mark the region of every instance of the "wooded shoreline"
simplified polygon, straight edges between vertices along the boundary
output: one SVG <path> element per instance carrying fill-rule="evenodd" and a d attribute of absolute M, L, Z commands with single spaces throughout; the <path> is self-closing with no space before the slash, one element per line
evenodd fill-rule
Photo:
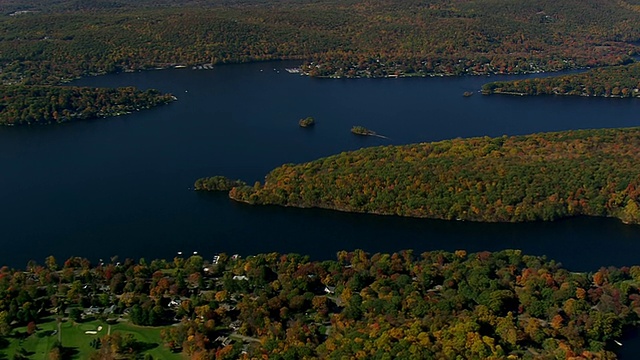
<path fill-rule="evenodd" d="M 640 224 L 640 128 L 577 130 L 509 137 L 457 139 L 431 143 L 365 148 L 301 164 L 287 164 L 273 170 L 266 177 L 263 185 L 233 187 L 228 194 L 234 200 L 251 204 L 269 204 L 297 207 L 313 207 L 353 212 L 455 220 L 495 222 L 548 221 L 579 215 L 615 217 L 628 224 Z"/>

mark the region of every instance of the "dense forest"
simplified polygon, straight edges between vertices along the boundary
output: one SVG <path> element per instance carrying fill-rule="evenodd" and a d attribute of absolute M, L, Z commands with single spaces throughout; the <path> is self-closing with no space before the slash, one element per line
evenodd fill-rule
<path fill-rule="evenodd" d="M 309 257 L 293 254 L 261 254 L 244 258 L 219 254 L 208 260 L 198 255 L 167 260 L 140 261 L 113 259 L 92 264 L 88 259 L 70 258 L 60 265 L 50 256 L 43 266 L 31 261 L 25 270 L 0 269 L 0 358 L 96 359 L 313 359 L 318 358 L 387 359 L 392 357 L 410 359 L 570 359 L 615 359 L 615 350 L 625 331 L 638 325 L 640 310 L 640 267 L 602 268 L 591 273 L 574 273 L 545 258 L 524 255 L 516 250 L 467 254 L 463 249 L 453 253 L 438 251 L 415 254 L 409 250 L 391 254 L 369 254 L 360 250 L 338 252 L 337 260 L 309 261 Z M 141 333 L 157 333 L 152 343 Z"/>
<path fill-rule="evenodd" d="M 274 204 L 287 206 L 328 208 L 345 211 L 458 220 L 515 222 L 522 221 L 551 220 L 575 215 L 610 216 L 619 218 L 626 223 L 640 223 L 640 128 L 581 130 L 508 137 L 457 139 L 437 142 L 399 146 L 384 146 L 360 149 L 301 164 L 287 164 L 277 168 L 267 175 L 264 184 L 234 188 L 229 193 L 231 198 L 253 204 Z"/>
<path fill-rule="evenodd" d="M 5 15 L 0 18 L 0 77 L 5 83 L 50 84 L 90 74 L 182 65 L 212 64 L 277 59 L 305 59 L 304 71 L 313 76 L 400 76 L 437 74 L 512 73 L 619 64 L 630 61 L 637 48 L 632 42 L 640 40 L 640 14 L 630 3 L 604 0 L 516 2 L 503 0 L 459 1 L 439 0 L 338 1 L 326 0 L 309 2 L 267 1 L 190 1 L 179 6 L 166 1 L 135 2 L 130 0 L 97 2 L 63 1 L 47 2 L 33 0 L 22 5 L 14 1 L 4 5 Z"/>
<path fill-rule="evenodd" d="M 640 64 L 631 64 L 633 65 L 593 69 L 587 72 L 556 77 L 540 78 L 511 81 L 502 81 L 485 84 L 482 89 L 484 94 L 500 93 L 505 94 L 528 95 L 566 95 L 612 97 L 640 97 Z"/>
<path fill-rule="evenodd" d="M 534 3 L 499 0 L 464 1 L 432 0 L 427 2 L 412 0 L 373 1 L 369 0 L 294 2 L 290 0 L 270 1 L 193 0 L 179 3 L 162 0 L 123 0 L 86 2 L 74 0 L 43 1 L 39 0 L 19 1 L 11 0 L 0 3 L 0 85 L 57 85 L 81 76 L 177 66 L 195 66 L 282 59 L 300 59 L 304 74 L 320 77 L 383 77 L 535 72 L 630 63 L 638 50 L 635 42 L 640 41 L 640 10 L 637 5 L 623 1 L 593 0 L 538 1 Z M 49 122 L 55 102 L 39 102 L 20 123 Z M 71 113 L 82 113 L 87 107 L 68 109 Z M 3 106 L 20 109 L 24 106 L 7 104 Z"/>
<path fill-rule="evenodd" d="M 113 89 L 58 86 L 30 86 L 18 85 L 12 86 L 0 85 L 0 124 L 7 125 L 40 124 L 58 123 L 81 119 L 87 119 L 120 115 L 173 101 L 176 98 L 168 94 L 162 94 L 155 90 L 142 91 L 131 87 Z"/>

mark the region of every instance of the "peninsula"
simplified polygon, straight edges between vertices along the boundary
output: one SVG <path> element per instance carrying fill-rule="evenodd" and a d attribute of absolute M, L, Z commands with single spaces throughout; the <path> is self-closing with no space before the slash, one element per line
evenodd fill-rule
<path fill-rule="evenodd" d="M 133 87 L 125 87 L 112 89 L 106 88 L 73 87 L 69 86 L 4 86 L 0 85 L 0 92 L 3 96 L 0 100 L 0 124 L 9 126 L 59 123 L 123 115 L 132 112 L 171 102 L 177 100 L 172 94 L 163 94 L 156 90 L 139 90 Z"/>
<path fill-rule="evenodd" d="M 640 223 L 640 128 L 580 130 L 507 137 L 459 139 L 401 146 L 384 146 L 360 149 L 301 164 L 287 164 L 270 171 L 263 184 L 233 188 L 229 194 L 232 199 L 252 204 L 270 204 L 299 207 L 314 207 L 353 212 L 457 220 L 496 222 L 548 221 L 570 216 L 584 215 L 617 217 L 626 223 Z"/>
<path fill-rule="evenodd" d="M 581 73 L 552 77 L 527 79 L 511 81 L 503 81 L 488 83 L 482 87 L 482 93 L 486 95 L 493 94 L 532 95 L 558 95 L 624 98 L 640 98 L 640 63 L 635 63 L 627 66 L 618 66 L 606 68 L 594 69 Z"/>

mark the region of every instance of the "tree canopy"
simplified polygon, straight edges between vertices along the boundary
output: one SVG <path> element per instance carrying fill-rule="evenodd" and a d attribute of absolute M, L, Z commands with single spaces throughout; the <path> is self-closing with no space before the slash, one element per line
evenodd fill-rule
<path fill-rule="evenodd" d="M 580 130 L 507 137 L 456 139 L 431 143 L 367 148 L 340 154 L 301 164 L 286 164 L 271 171 L 266 177 L 264 184 L 257 183 L 253 186 L 236 187 L 230 191 L 230 198 L 253 204 L 275 204 L 287 206 L 324 208 L 355 212 L 460 220 L 516 222 L 520 221 L 551 220 L 574 215 L 615 216 L 628 223 L 640 223 L 640 128 Z"/>
<path fill-rule="evenodd" d="M 369 254 L 361 250 L 338 252 L 335 260 L 310 261 L 307 255 L 270 253 L 243 257 L 220 254 L 209 261 L 197 255 L 166 260 L 130 260 L 93 264 L 85 258 L 69 258 L 60 268 L 52 257 L 47 259 L 45 267 L 31 261 L 25 270 L 0 269 L 0 340 L 21 343 L 27 336 L 51 336 L 38 330 L 38 324 L 50 322 L 52 314 L 64 322 L 87 322 L 96 317 L 112 323 L 132 323 L 155 327 L 137 328 L 139 332 L 160 330 L 162 346 L 191 359 L 401 358 L 530 359 L 554 358 L 613 359 L 612 345 L 630 328 L 638 325 L 640 310 L 640 270 L 638 266 L 601 268 L 589 273 L 571 272 L 552 260 L 523 254 L 517 250 L 477 253 L 432 251 L 415 255 L 411 249 L 394 253 Z M 77 357 L 97 359 L 141 359 L 145 351 L 160 344 L 141 343 L 131 336 L 116 331 L 93 339 L 91 353 L 79 353 Z M 68 345 L 57 343 L 50 352 L 65 350 Z"/>

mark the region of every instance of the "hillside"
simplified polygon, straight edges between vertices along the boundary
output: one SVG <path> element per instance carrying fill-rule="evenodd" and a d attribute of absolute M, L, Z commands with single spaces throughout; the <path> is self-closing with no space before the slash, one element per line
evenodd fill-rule
<path fill-rule="evenodd" d="M 463 1 L 437 0 L 338 1 L 330 0 L 295 2 L 291 0 L 271 1 L 234 1 L 194 0 L 178 3 L 161 0 L 127 0 L 84 2 L 69 0 L 44 1 L 32 0 L 22 2 L 11 0 L 0 5 L 0 85 L 57 85 L 81 76 L 149 69 L 191 66 L 209 68 L 217 64 L 286 59 L 300 59 L 302 74 L 318 77 L 388 77 L 540 72 L 630 63 L 638 50 L 634 42 L 640 41 L 640 10 L 637 5 L 623 1 L 591 0 L 540 1 L 533 3 L 498 0 Z M 31 112 L 44 113 L 48 111 L 39 106 Z"/>
<path fill-rule="evenodd" d="M 629 3 L 604 0 L 516 2 L 504 0 L 456 1 L 441 0 L 419 1 L 340 1 L 294 2 L 286 0 L 274 2 L 252 1 L 189 1 L 179 5 L 164 1 L 135 2 L 131 0 L 83 3 L 75 1 L 48 2 L 32 0 L 20 7 L 16 1 L 5 4 L 7 15 L 0 17 L 0 53 L 1 79 L 6 83 L 55 83 L 82 75 L 180 65 L 218 64 L 277 59 L 305 59 L 305 72 L 314 76 L 368 76 L 488 73 L 514 73 L 544 70 L 551 71 L 577 67 L 611 65 L 629 62 L 638 48 L 630 43 L 640 40 L 640 13 Z"/>
<path fill-rule="evenodd" d="M 131 87 L 113 89 L 63 86 L 4 86 L 0 85 L 0 125 L 25 125 L 58 123 L 121 115 L 174 101 L 176 98 L 169 94 L 162 94 L 155 90 L 142 91 Z"/>

